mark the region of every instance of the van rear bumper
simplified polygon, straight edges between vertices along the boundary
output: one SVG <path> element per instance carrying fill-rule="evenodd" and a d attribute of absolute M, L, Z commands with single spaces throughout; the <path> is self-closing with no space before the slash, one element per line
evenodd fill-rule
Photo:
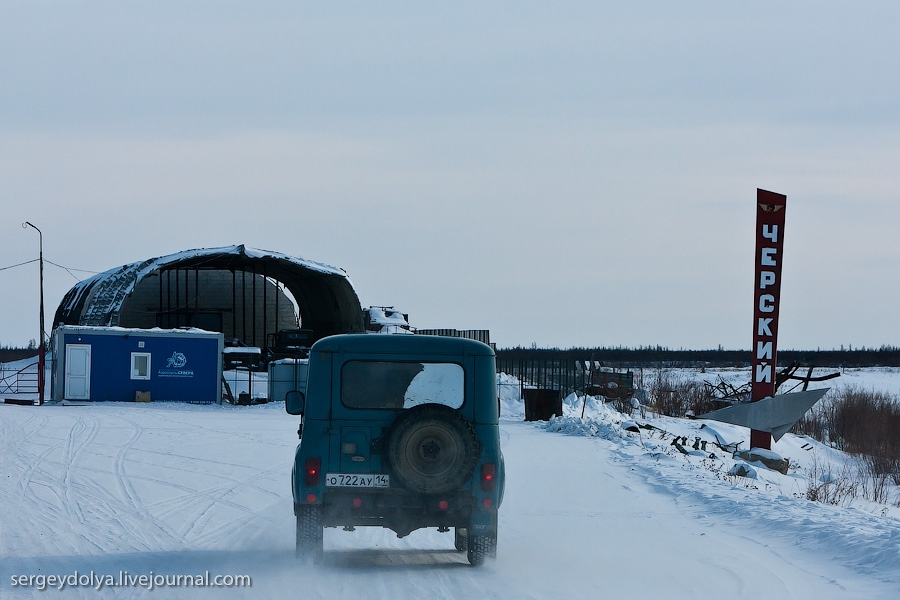
<path fill-rule="evenodd" d="M 377 490 L 331 490 L 324 494 L 320 505 L 323 525 L 327 527 L 360 526 L 378 526 L 392 529 L 402 538 L 412 531 L 424 527 L 467 528 L 473 514 L 476 500 L 471 493 L 457 492 L 438 495 L 411 493 L 398 494 L 395 489 L 388 493 Z"/>

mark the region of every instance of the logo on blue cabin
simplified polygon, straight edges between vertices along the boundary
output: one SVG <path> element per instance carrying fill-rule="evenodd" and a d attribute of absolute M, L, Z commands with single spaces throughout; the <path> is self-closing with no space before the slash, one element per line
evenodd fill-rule
<path fill-rule="evenodd" d="M 175 351 L 169 359 L 168 357 L 166 367 L 159 370 L 158 377 L 178 378 L 193 377 L 194 373 L 193 370 L 183 368 L 187 365 L 187 359 L 184 353 Z"/>
<path fill-rule="evenodd" d="M 181 368 L 185 366 L 187 362 L 186 356 L 180 352 L 173 352 L 173 354 L 167 361 L 167 368 Z"/>

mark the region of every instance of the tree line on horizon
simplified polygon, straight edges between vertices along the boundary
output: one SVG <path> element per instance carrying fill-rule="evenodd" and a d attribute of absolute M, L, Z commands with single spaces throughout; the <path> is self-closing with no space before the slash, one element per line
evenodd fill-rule
<path fill-rule="evenodd" d="M 727 350 L 721 347 L 703 350 L 672 349 L 660 345 L 631 348 L 622 346 L 610 347 L 575 347 L 566 349 L 527 347 L 497 348 L 497 358 L 594 361 L 606 366 L 623 367 L 689 366 L 704 367 L 748 367 L 752 362 L 751 350 Z M 900 367 L 900 346 L 883 345 L 878 348 L 859 347 L 824 350 L 778 350 L 777 363 L 782 366 L 794 363 L 804 366 L 821 367 Z M 20 348 L 10 347 L 0 347 L 0 362 L 10 362 L 38 355 L 35 347 Z"/>
<path fill-rule="evenodd" d="M 534 346 L 529 348 L 523 347 L 500 348 L 496 350 L 498 358 L 513 359 L 544 359 L 590 361 L 598 362 L 605 366 L 628 367 L 678 366 L 745 367 L 752 363 L 752 350 L 727 350 L 720 346 L 716 349 L 697 350 L 673 349 L 662 346 L 647 346 L 632 348 L 622 346 L 589 348 L 581 347 L 564 349 L 556 348 L 538 348 Z M 778 350 L 777 359 L 779 365 L 798 364 L 803 366 L 822 367 L 900 367 L 900 346 L 883 345 L 878 348 L 859 347 L 855 349 L 851 347 L 826 350 Z"/>

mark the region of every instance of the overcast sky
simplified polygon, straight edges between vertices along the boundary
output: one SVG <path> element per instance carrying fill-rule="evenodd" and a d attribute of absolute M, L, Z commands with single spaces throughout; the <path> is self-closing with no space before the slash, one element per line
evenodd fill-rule
<path fill-rule="evenodd" d="M 37 258 L 38 233 L 20 225 L 28 220 L 42 230 L 45 259 L 74 270 L 98 271 L 191 248 L 244 244 L 328 263 L 346 269 L 364 305 L 391 305 L 408 313 L 417 328 L 489 329 L 498 346 L 664 345 L 673 348 L 749 348 L 752 341 L 755 198 L 757 187 L 788 195 L 779 348 L 900 345 L 900 201 L 900 36 L 900 2 L 875 2 L 355 2 L 56 2 L 0 0 L 0 269 Z M 0 345 L 23 345 L 38 334 L 38 267 L 34 263 L 0 271 Z M 62 295 L 88 272 L 44 266 L 47 329 Z"/>

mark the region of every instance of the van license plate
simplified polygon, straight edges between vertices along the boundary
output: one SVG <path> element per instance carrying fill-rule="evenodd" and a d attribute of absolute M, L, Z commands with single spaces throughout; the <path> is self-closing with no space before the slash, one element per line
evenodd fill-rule
<path fill-rule="evenodd" d="M 389 487 L 389 475 L 383 474 L 355 474 L 327 473 L 325 476 L 325 482 L 327 487 L 377 488 L 384 488 Z"/>

